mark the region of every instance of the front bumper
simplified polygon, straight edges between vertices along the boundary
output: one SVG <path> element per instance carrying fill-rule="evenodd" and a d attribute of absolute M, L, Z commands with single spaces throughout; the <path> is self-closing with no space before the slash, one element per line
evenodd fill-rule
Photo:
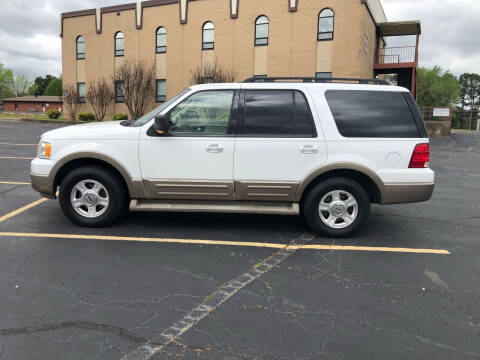
<path fill-rule="evenodd" d="M 54 176 L 52 171 L 55 161 L 36 158 L 31 162 L 31 184 L 33 189 L 41 194 L 45 198 L 55 199 L 56 198 L 54 186 Z"/>
<path fill-rule="evenodd" d="M 31 184 L 33 189 L 41 194 L 42 196 L 43 197 L 51 199 L 56 199 L 55 190 L 54 192 L 53 185 L 53 180 L 51 180 L 49 176 L 31 174 Z"/>

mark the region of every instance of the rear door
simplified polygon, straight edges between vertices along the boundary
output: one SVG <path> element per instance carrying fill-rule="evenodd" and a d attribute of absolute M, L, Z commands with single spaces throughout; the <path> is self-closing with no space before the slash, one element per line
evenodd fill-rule
<path fill-rule="evenodd" d="M 239 104 L 239 124 L 237 132 L 234 160 L 235 200 L 276 201 L 292 201 L 300 181 L 305 177 L 308 172 L 326 160 L 326 149 L 321 130 L 315 123 L 312 111 L 313 107 L 308 94 L 298 89 L 261 89 L 257 88 L 242 89 Z"/>

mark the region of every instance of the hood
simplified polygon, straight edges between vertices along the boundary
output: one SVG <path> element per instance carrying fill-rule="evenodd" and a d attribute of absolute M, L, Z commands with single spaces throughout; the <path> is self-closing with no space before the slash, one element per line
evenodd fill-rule
<path fill-rule="evenodd" d="M 139 134 L 141 127 L 129 127 L 120 125 L 120 121 L 107 121 L 109 122 L 91 123 L 81 124 L 59 128 L 47 132 L 42 135 L 42 140 L 77 140 L 81 139 L 96 140 L 125 140 L 138 139 Z"/>

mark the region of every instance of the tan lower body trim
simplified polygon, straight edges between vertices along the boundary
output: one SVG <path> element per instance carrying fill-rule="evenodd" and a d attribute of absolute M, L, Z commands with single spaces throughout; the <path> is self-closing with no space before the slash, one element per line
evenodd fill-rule
<path fill-rule="evenodd" d="M 241 201 L 193 201 L 171 200 L 132 200 L 130 206 L 130 211 L 149 211 L 182 212 L 239 213 L 267 214 L 284 215 L 299 215 L 299 204 L 295 203 L 281 202 L 263 202 Z"/>
<path fill-rule="evenodd" d="M 434 188 L 434 183 L 387 183 L 386 185 L 385 183 L 381 192 L 382 199 L 381 200 L 381 204 L 392 204 L 409 203 L 426 201 L 430 199 L 432 195 Z"/>
<path fill-rule="evenodd" d="M 294 201 L 294 196 L 299 184 L 298 182 L 286 182 L 264 181 L 235 181 L 235 200 L 254 201 Z"/>
<path fill-rule="evenodd" d="M 234 196 L 233 181 L 220 181 L 198 180 L 144 180 L 145 187 L 149 190 L 149 199 L 175 199 L 198 200 L 234 200 Z"/>
<path fill-rule="evenodd" d="M 31 174 L 31 184 L 34 190 L 40 193 L 43 197 L 51 199 L 56 199 L 55 192 L 54 192 L 52 179 L 47 174 L 46 176 Z"/>

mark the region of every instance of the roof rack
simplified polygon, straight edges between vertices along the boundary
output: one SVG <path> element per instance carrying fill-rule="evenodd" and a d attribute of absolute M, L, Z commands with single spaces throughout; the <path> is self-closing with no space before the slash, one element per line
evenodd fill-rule
<path fill-rule="evenodd" d="M 250 77 L 243 81 L 244 83 L 265 82 L 295 82 L 318 83 L 350 83 L 367 84 L 388 85 L 392 85 L 387 80 L 377 79 L 371 79 L 349 78 L 326 78 L 304 77 Z"/>

